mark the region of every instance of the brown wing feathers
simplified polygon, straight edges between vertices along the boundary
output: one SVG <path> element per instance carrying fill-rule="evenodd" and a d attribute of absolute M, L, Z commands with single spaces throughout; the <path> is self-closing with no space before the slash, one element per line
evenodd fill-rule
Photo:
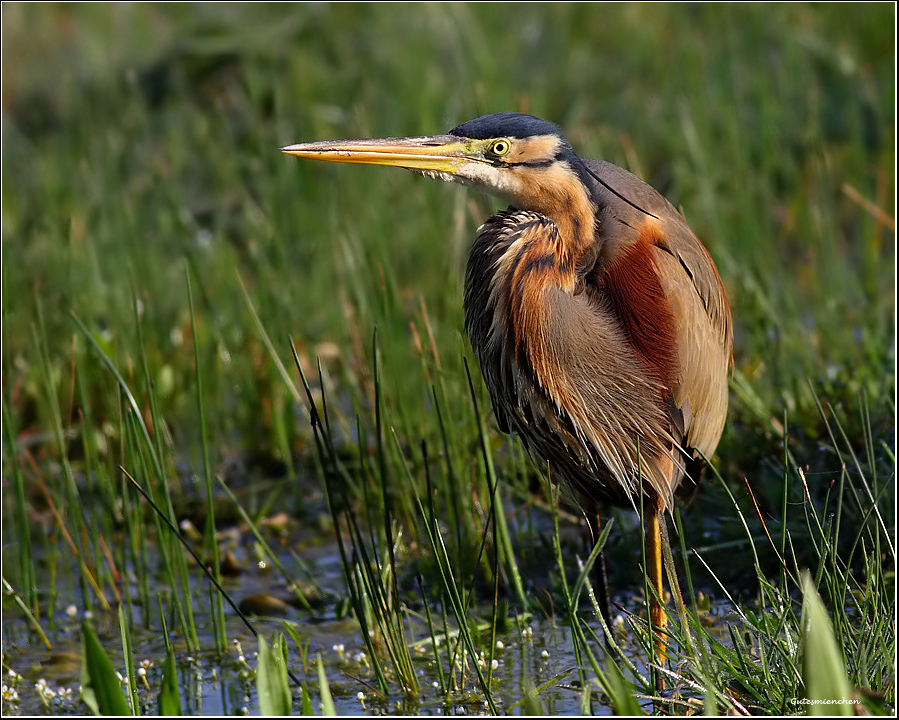
<path fill-rule="evenodd" d="M 598 279 L 601 290 L 610 303 L 637 358 L 649 374 L 659 381 L 662 395 L 660 399 L 664 403 L 677 376 L 677 350 L 671 304 L 659 281 L 659 269 L 654 258 L 654 249 L 659 233 L 656 221 L 648 221 L 641 229 L 636 242 L 622 252 Z"/>

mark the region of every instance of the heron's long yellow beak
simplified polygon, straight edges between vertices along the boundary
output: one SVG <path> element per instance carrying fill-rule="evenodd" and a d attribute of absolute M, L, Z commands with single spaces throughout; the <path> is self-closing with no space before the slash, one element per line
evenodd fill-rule
<path fill-rule="evenodd" d="M 391 166 L 415 170 L 455 174 L 463 164 L 479 159 L 478 149 L 472 146 L 475 141 L 450 135 L 373 139 L 325 141 L 296 144 L 281 148 L 284 153 L 299 157 L 334 162 Z"/>

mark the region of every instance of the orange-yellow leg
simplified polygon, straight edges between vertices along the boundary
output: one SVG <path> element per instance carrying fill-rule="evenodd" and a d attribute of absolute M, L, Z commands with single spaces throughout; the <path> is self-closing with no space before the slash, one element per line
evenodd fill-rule
<path fill-rule="evenodd" d="M 667 636 L 665 630 L 667 623 L 667 618 L 662 603 L 664 589 L 663 584 L 663 567 L 660 522 L 664 522 L 660 499 L 655 496 L 649 510 L 649 515 L 646 519 L 645 533 L 649 579 L 652 588 L 649 601 L 650 609 L 650 619 L 654 637 L 654 643 L 657 664 L 664 667 Z M 664 682 L 662 674 L 658 672 L 656 685 L 659 690 L 664 689 Z"/>

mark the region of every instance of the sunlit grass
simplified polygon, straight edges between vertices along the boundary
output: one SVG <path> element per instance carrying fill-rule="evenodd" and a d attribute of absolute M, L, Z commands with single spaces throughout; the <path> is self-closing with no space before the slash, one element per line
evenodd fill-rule
<path fill-rule="evenodd" d="M 895 430 L 894 23 L 890 5 L 696 5 L 485 4 L 253 6 L 4 4 L 3 243 L 2 287 L 4 619 L 11 645 L 56 646 L 73 635 L 68 606 L 115 629 L 99 635 L 110 654 L 167 625 L 179 663 L 211 642 L 224 663 L 235 631 L 219 554 L 224 518 L 239 518 L 256 562 L 271 565 L 305 613 L 354 616 L 370 705 L 414 693 L 424 648 L 445 708 L 472 700 L 499 711 L 549 711 L 558 681 L 517 685 L 493 672 L 497 640 L 522 631 L 524 616 L 537 613 L 571 631 L 580 709 L 650 710 L 654 688 L 646 663 L 650 641 L 639 601 L 626 603 L 626 634 L 606 653 L 569 515 L 515 441 L 498 433 L 462 327 L 461 280 L 468 244 L 494 202 L 396 171 L 297 163 L 276 149 L 297 140 L 439 132 L 486 111 L 524 110 L 556 121 L 583 156 L 609 159 L 643 176 L 681 208 L 716 260 L 731 299 L 737 336 L 729 422 L 703 492 L 671 519 L 671 538 L 686 607 L 669 602 L 672 634 L 667 710 L 800 712 L 803 682 L 833 677 L 803 660 L 805 571 L 827 610 L 849 687 L 874 709 L 894 703 Z M 323 493 L 331 503 L 329 532 L 341 532 L 343 587 L 293 586 L 290 578 L 311 579 L 307 562 L 261 523 L 273 507 L 309 523 Z M 294 709 L 306 712 L 334 709 L 327 673 L 299 622 L 289 626 Z M 613 510 L 606 546 L 614 590 L 639 589 L 639 535 L 630 512 Z M 734 617 L 724 638 L 708 626 L 708 595 L 731 600 Z M 267 688 L 284 681 L 276 662 L 263 674 Z M 174 708 L 170 663 L 166 668 L 166 705 Z"/>

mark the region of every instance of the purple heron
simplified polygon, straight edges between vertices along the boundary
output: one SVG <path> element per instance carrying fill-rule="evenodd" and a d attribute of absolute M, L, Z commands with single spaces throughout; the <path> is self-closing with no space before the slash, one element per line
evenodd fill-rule
<path fill-rule="evenodd" d="M 554 124 L 525 114 L 501 113 L 476 118 L 438 136 L 314 142 L 283 147 L 286 154 L 327 161 L 395 166 L 470 186 L 511 204 L 485 221 L 471 247 L 465 280 L 465 324 L 491 398 L 500 429 L 517 433 L 534 455 L 546 462 L 553 477 L 560 477 L 585 511 L 598 538 L 598 501 L 634 506 L 646 500 L 645 530 L 649 579 L 654 592 L 649 602 L 658 662 L 664 663 L 666 615 L 663 607 L 662 524 L 681 483 L 696 480 L 704 459 L 713 455 L 725 423 L 728 400 L 727 377 L 732 354 L 731 316 L 724 288 L 710 255 L 677 210 L 654 189 L 630 173 L 608 162 L 580 158 Z"/>

